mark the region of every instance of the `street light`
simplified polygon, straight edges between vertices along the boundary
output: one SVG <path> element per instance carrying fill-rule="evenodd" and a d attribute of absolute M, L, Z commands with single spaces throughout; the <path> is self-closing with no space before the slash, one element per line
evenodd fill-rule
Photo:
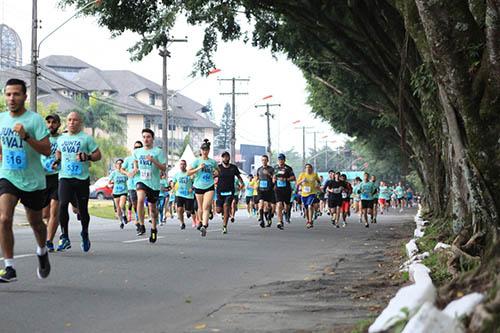
<path fill-rule="evenodd" d="M 38 65 L 39 51 L 42 43 L 46 40 L 53 34 L 75 17 L 88 8 L 92 5 L 100 5 L 102 0 L 93 0 L 88 3 L 75 12 L 74 14 L 59 25 L 48 34 L 37 44 L 38 15 L 37 14 L 37 0 L 32 0 L 32 51 L 32 70 L 31 74 L 30 97 L 30 109 L 35 112 L 37 112 L 37 96 L 38 74 Z"/>

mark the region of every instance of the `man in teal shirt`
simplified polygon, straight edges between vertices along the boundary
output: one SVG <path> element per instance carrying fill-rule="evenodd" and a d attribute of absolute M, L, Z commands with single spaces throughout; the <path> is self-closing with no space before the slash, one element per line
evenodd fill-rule
<path fill-rule="evenodd" d="M 83 123 L 81 115 L 76 112 L 71 112 L 67 118 L 67 128 L 68 132 L 59 137 L 57 143 L 56 160 L 53 165 L 60 165 L 59 178 L 59 221 L 61 228 L 61 236 L 57 251 L 63 251 L 72 247 L 69 237 L 69 221 L 68 206 L 75 195 L 80 216 L 80 220 L 82 228 L 81 235 L 81 247 L 84 252 L 89 252 L 91 244 L 89 238 L 88 231 L 90 216 L 88 212 L 89 191 L 90 179 L 89 170 L 90 162 L 95 162 L 101 160 L 101 153 L 94 139 L 89 135 L 82 131 Z"/>
<path fill-rule="evenodd" d="M 50 272 L 50 266 L 47 249 L 45 245 L 47 232 L 42 216 L 42 209 L 45 203 L 45 193 L 46 183 L 45 174 L 40 159 L 41 154 L 50 156 L 50 148 L 49 133 L 41 116 L 25 109 L 25 102 L 27 98 L 25 81 L 17 79 L 11 79 L 6 82 L 4 93 L 7 105 L 8 112 L 0 113 L 0 134 L 1 144 L 0 153 L 2 161 L 0 171 L 0 225 L 0 244 L 5 264 L 5 269 L 0 271 L 0 283 L 12 282 L 17 280 L 14 262 L 14 237 L 12 229 L 14 209 L 19 200 L 25 207 L 27 218 L 34 232 L 37 244 L 36 252 L 39 263 L 37 274 L 39 278 L 46 278 Z"/>
<path fill-rule="evenodd" d="M 144 215 L 145 217 L 144 203 L 146 198 L 151 207 L 151 220 L 152 224 L 151 233 L 149 240 L 151 243 L 155 243 L 157 239 L 157 229 L 158 211 L 156 203 L 159 197 L 160 187 L 160 171 L 166 172 L 166 159 L 162 149 L 158 147 L 154 147 L 154 132 L 150 129 L 143 129 L 142 134 L 144 147 L 134 150 L 133 156 L 134 156 L 135 169 L 139 176 L 136 186 L 138 201 L 138 208 L 139 222 L 141 225 L 141 229 L 138 235 L 145 234 Z"/>
<path fill-rule="evenodd" d="M 192 177 L 187 174 L 187 162 L 184 160 L 180 160 L 180 171 L 175 174 L 173 180 L 174 183 L 176 201 L 177 212 L 178 218 L 181 224 L 181 230 L 185 230 L 184 213 L 185 211 L 187 213 L 188 217 L 194 213 L 194 194 Z"/>
<path fill-rule="evenodd" d="M 141 226 L 138 221 L 137 200 L 136 184 L 139 176 L 135 168 L 134 158 L 133 154 L 127 157 L 123 162 L 121 172 L 128 177 L 127 185 L 128 191 L 128 199 L 129 203 L 128 208 L 128 221 L 132 221 L 132 207 L 134 211 L 136 219 L 136 231 L 139 232 L 141 231 Z M 141 141 L 136 141 L 134 144 L 134 150 L 144 147 Z"/>
<path fill-rule="evenodd" d="M 373 207 L 373 197 L 376 192 L 376 185 L 370 181 L 369 174 L 365 172 L 364 177 L 364 181 L 360 183 L 358 190 L 361 200 L 362 216 L 365 222 L 365 227 L 367 228 L 369 227 L 368 220 L 368 215 L 371 211 Z"/>

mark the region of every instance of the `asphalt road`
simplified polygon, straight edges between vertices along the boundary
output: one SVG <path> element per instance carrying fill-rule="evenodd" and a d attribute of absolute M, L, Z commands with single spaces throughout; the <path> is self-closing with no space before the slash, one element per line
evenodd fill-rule
<path fill-rule="evenodd" d="M 156 244 L 150 244 L 146 237 L 137 237 L 132 224 L 120 231 L 118 222 L 92 218 L 90 234 L 92 249 L 87 255 L 80 250 L 79 225 L 73 221 L 70 226 L 73 248 L 63 253 L 50 254 L 53 271 L 47 280 L 37 280 L 35 272 L 37 261 L 34 255 L 35 243 L 30 228 L 16 228 L 16 266 L 18 282 L 0 285 L 0 332 L 253 332 L 284 331 L 330 327 L 338 323 L 351 323 L 366 316 L 366 312 L 352 310 L 347 297 L 342 303 L 321 308 L 324 301 L 310 300 L 304 305 L 300 292 L 285 301 L 268 296 L 293 289 L 309 288 L 318 276 L 325 275 L 326 266 L 351 260 L 344 271 L 362 274 L 383 257 L 384 246 L 395 230 L 410 219 L 414 211 L 406 213 L 380 217 L 378 224 L 366 229 L 352 216 L 346 228 L 334 229 L 326 216 L 320 217 L 312 230 L 306 230 L 302 219 L 296 214 L 282 232 L 274 226 L 262 230 L 253 218 L 248 218 L 244 212 L 240 212 L 235 223 L 230 225 L 228 235 L 222 235 L 220 219 L 216 217 L 211 223 L 207 237 L 203 238 L 189 225 L 185 231 L 180 231 L 176 220 L 169 220 L 167 225 L 159 229 L 159 238 Z M 376 249 L 378 255 L 370 257 Z"/>

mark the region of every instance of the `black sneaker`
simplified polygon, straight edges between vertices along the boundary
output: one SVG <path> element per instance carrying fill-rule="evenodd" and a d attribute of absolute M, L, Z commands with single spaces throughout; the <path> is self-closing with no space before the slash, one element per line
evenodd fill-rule
<path fill-rule="evenodd" d="M 369 224 L 367 223 L 365 223 L 365 227 L 368 228 L 369 228 Z"/>
<path fill-rule="evenodd" d="M 141 235 L 145 234 L 146 233 L 146 229 L 145 225 L 141 225 Z"/>
<path fill-rule="evenodd" d="M 186 225 L 183 223 L 182 222 L 180 229 L 183 230 L 186 228 Z"/>
<path fill-rule="evenodd" d="M 155 229 L 151 229 L 151 232 L 149 240 L 150 243 L 155 243 L 157 239 L 157 230 Z"/>
<path fill-rule="evenodd" d="M 186 212 L 186 215 L 188 219 L 191 217 L 191 213 L 190 212 Z"/>
<path fill-rule="evenodd" d="M 261 219 L 260 226 L 261 228 L 265 228 L 266 226 L 264 221 L 262 220 Z"/>
<path fill-rule="evenodd" d="M 39 261 L 39 265 L 37 271 L 37 276 L 39 279 L 43 279 L 47 278 L 50 273 L 51 269 L 50 263 L 48 257 L 48 252 L 41 256 L 37 255 L 38 261 Z"/>
<path fill-rule="evenodd" d="M 200 232 L 202 225 L 200 222 L 197 226 L 197 230 L 199 230 Z"/>
<path fill-rule="evenodd" d="M 206 227 L 204 226 L 203 225 L 200 229 L 201 235 L 203 237 L 205 237 L 207 233 Z"/>
<path fill-rule="evenodd" d="M 277 224 L 277 228 L 281 230 L 285 229 L 284 228 L 283 224 L 284 223 L 280 222 Z"/>
<path fill-rule="evenodd" d="M 272 220 L 268 220 L 266 225 L 268 228 L 271 227 L 272 223 Z"/>
<path fill-rule="evenodd" d="M 234 223 L 235 219 L 234 217 L 231 217 L 230 221 L 232 222 L 230 223 Z"/>
<path fill-rule="evenodd" d="M 0 272 L 0 283 L 7 283 L 17 281 L 17 277 L 15 269 L 9 266 L 2 270 Z"/>
<path fill-rule="evenodd" d="M 122 221 L 120 224 L 120 229 L 124 229 L 124 224 Z"/>
<path fill-rule="evenodd" d="M 140 231 L 140 224 L 138 223 L 134 225 L 136 226 L 136 232 L 139 233 Z"/>

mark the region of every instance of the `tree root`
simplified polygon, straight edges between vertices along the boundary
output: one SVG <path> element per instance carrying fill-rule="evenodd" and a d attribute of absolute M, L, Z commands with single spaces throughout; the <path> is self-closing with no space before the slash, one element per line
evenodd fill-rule
<path fill-rule="evenodd" d="M 480 255 L 481 252 L 484 247 L 482 243 L 484 241 L 485 231 L 481 231 L 476 233 L 468 240 L 466 244 L 461 247 L 462 250 L 467 253 L 472 254 Z"/>

